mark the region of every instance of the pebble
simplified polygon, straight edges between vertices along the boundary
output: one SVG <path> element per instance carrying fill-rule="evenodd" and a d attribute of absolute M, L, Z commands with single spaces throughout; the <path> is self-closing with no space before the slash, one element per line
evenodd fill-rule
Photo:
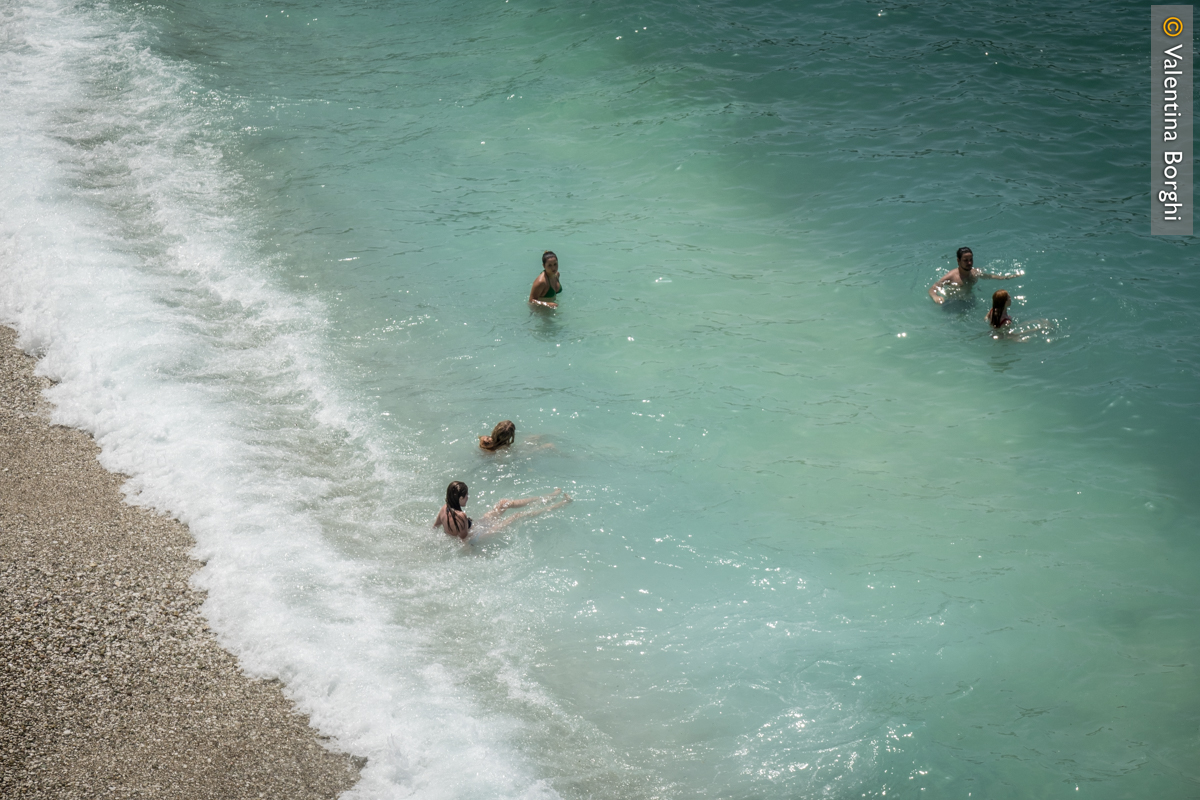
<path fill-rule="evenodd" d="M 335 743 L 319 735 L 282 694 L 282 683 L 248 678 L 218 643 L 199 610 L 205 595 L 191 588 L 188 580 L 200 564 L 188 555 L 195 543 L 182 523 L 123 503 L 122 477 L 104 471 L 97 461 L 98 448 L 87 434 L 51 424 L 43 392 L 50 382 L 32 375 L 33 361 L 16 349 L 14 331 L 0 326 L 0 534 L 0 798 L 71 800 L 96 797 L 171 800 L 262 798 L 329 800 L 354 785 L 366 760 L 337 751 Z"/>

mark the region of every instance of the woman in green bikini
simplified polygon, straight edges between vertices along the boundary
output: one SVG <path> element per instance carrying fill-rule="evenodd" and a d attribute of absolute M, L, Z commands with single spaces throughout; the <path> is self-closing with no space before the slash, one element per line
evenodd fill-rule
<path fill-rule="evenodd" d="M 529 297 L 529 304 L 550 308 L 557 308 L 556 296 L 563 292 L 558 270 L 558 258 L 552 251 L 545 251 L 542 256 L 543 272 L 537 277 L 533 283 Z"/>

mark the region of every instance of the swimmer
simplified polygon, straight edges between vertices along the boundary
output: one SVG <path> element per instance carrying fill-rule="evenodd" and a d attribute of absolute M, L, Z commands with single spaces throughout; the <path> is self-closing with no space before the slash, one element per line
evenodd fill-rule
<path fill-rule="evenodd" d="M 985 318 L 993 329 L 999 330 L 1011 324 L 1014 321 L 1007 315 L 1007 309 L 1011 302 L 1011 298 L 1008 292 L 1004 290 L 997 290 L 992 297 L 992 307 L 985 316 Z"/>
<path fill-rule="evenodd" d="M 515 426 L 513 422 L 506 420 L 496 424 L 491 435 L 479 437 L 479 448 L 487 452 L 495 452 L 500 449 L 515 444 Z M 555 449 L 554 444 L 541 442 L 542 435 L 526 436 L 524 440 L 534 451 Z"/>
<path fill-rule="evenodd" d="M 515 424 L 509 420 L 503 420 L 494 427 L 491 436 L 479 436 L 479 448 L 493 453 L 500 448 L 513 444 L 515 437 Z"/>
<path fill-rule="evenodd" d="M 1039 319 L 1018 323 L 1006 314 L 1011 301 L 1008 291 L 1000 290 L 993 294 L 992 307 L 984 317 L 993 331 L 993 338 L 1019 342 L 1027 342 L 1037 338 L 1044 338 L 1048 344 L 1059 331 L 1056 321 L 1049 319 Z"/>
<path fill-rule="evenodd" d="M 532 285 L 528 301 L 532 305 L 550 308 L 557 308 L 556 296 L 563 291 L 558 270 L 558 258 L 552 251 L 546 250 L 542 256 L 543 272 L 536 278 Z"/>
<path fill-rule="evenodd" d="M 521 519 L 536 516 L 561 507 L 572 501 L 569 495 L 556 488 L 551 494 L 519 499 L 502 499 L 478 521 L 487 534 L 493 534 Z M 439 511 L 433 525 L 434 529 L 441 527 L 447 534 L 465 541 L 479 535 L 470 533 L 474 521 L 466 515 L 462 508 L 468 501 L 468 488 L 462 481 L 453 481 L 447 488 L 446 503 Z M 548 503 L 561 493 L 563 499 L 556 503 L 539 508 L 521 512 L 507 517 L 501 517 L 509 509 L 520 508 L 536 502 Z"/>
<path fill-rule="evenodd" d="M 980 278 L 995 279 L 1009 279 L 1024 274 L 1019 269 L 1014 275 L 999 275 L 984 272 L 973 267 L 973 253 L 969 247 L 960 247 L 956 253 L 957 267 L 949 271 L 927 290 L 929 295 L 937 304 L 944 304 L 946 297 L 942 287 L 948 285 L 958 287 L 969 291 Z"/>

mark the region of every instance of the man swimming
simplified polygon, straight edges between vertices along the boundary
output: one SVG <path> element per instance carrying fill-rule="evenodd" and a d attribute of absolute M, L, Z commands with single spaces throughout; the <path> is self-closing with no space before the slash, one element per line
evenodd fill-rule
<path fill-rule="evenodd" d="M 1004 280 L 1019 276 L 1024 273 L 1020 270 L 1012 275 L 1000 275 L 984 272 L 973 267 L 973 253 L 969 247 L 960 247 L 956 253 L 957 267 L 949 271 L 927 290 L 929 295 L 938 305 L 944 303 L 946 299 L 945 291 L 942 287 L 949 285 L 964 289 L 969 292 L 975 283 L 981 278 Z"/>

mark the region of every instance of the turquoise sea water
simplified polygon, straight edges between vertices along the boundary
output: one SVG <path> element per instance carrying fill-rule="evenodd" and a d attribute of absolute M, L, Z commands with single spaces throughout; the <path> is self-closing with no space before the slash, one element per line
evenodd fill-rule
<path fill-rule="evenodd" d="M 94 432 L 109 467 L 130 475 L 130 498 L 181 517 L 195 532 L 213 628 L 254 674 L 278 676 L 321 730 L 370 761 L 352 797 L 773 798 L 1190 798 L 1200 793 L 1200 504 L 1195 493 L 1200 402 L 1200 264 L 1191 239 L 1148 236 L 1147 9 L 1115 4 L 614 3 L 460 2 L 158 3 L 15 0 L 0 7 L 0 155 L 7 192 L 0 206 L 0 311 L 54 379 L 59 420 Z M 576 502 L 465 549 L 428 528 L 450 479 L 468 482 L 475 518 L 497 499 L 566 488 Z M 937 307 L 924 294 L 967 244 L 984 270 L 1023 276 L 977 287 L 974 300 Z M 993 340 L 982 318 L 992 289 L 1009 289 L 1017 322 L 1048 321 L 1030 341 Z M 559 254 L 564 290 L 557 312 L 530 311 L 524 301 L 546 248 Z M 473 443 L 502 418 L 515 420 L 520 441 L 510 452 L 484 456 Z"/>

